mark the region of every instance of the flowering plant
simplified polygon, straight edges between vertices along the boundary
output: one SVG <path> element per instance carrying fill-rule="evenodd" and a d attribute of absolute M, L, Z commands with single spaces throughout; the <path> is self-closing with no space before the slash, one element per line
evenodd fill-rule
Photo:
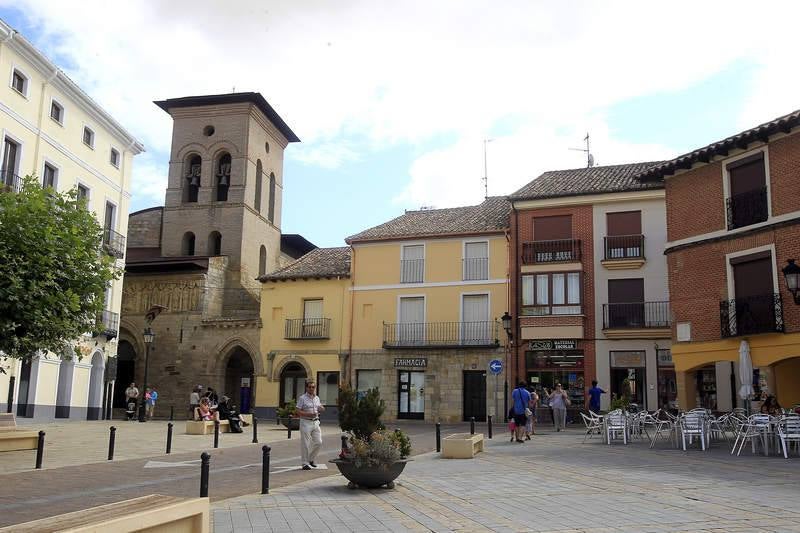
<path fill-rule="evenodd" d="M 354 462 L 357 467 L 378 467 L 387 468 L 392 464 L 407 457 L 411 451 L 410 440 L 406 434 L 398 429 L 393 431 L 381 430 L 374 432 L 367 439 L 351 435 L 349 439 L 350 447 L 341 451 L 340 458 L 346 460 Z"/>

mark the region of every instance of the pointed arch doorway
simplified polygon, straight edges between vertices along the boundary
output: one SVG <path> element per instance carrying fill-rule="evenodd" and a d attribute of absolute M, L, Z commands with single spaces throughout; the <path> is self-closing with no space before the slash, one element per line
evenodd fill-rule
<path fill-rule="evenodd" d="M 307 378 L 307 373 L 304 367 L 300 364 L 296 362 L 291 362 L 282 369 L 280 376 L 280 405 L 281 407 L 288 402 L 298 399 L 305 391 L 305 382 Z"/>
<path fill-rule="evenodd" d="M 253 361 L 249 353 L 244 349 L 237 346 L 231 353 L 228 359 L 225 370 L 225 382 L 224 394 L 230 397 L 233 403 L 237 405 L 241 413 L 248 413 L 251 411 L 253 395 L 254 381 L 254 370 Z"/>

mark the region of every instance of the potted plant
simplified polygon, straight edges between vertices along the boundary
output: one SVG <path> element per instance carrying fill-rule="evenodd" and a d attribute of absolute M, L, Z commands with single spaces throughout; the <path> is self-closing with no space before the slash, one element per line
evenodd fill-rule
<path fill-rule="evenodd" d="M 347 447 L 343 449 L 339 457 L 331 461 L 349 481 L 348 487 L 377 488 L 383 486 L 394 488 L 394 481 L 404 469 L 411 451 L 411 443 L 407 435 L 398 429 L 392 431 L 386 430 L 380 419 L 385 407 L 377 389 L 370 390 L 361 398 L 348 386 L 339 391 L 339 426 L 348 434 Z"/>
<path fill-rule="evenodd" d="M 299 431 L 299 418 L 294 416 L 296 409 L 296 400 L 292 399 L 277 409 L 277 416 L 279 420 L 287 429 L 291 429 L 293 431 Z"/>

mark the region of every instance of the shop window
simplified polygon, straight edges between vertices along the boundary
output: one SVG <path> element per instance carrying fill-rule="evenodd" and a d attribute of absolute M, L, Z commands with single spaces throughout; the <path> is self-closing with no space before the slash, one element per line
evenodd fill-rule
<path fill-rule="evenodd" d="M 317 372 L 317 394 L 319 397 L 322 404 L 328 406 L 334 406 L 338 404 L 339 381 L 339 372 Z"/>
<path fill-rule="evenodd" d="M 382 376 L 382 371 L 373 369 L 361 370 L 360 369 L 356 371 L 356 391 L 358 398 L 363 398 L 370 389 L 379 389 L 380 391 Z"/>
<path fill-rule="evenodd" d="M 641 409 L 646 409 L 645 397 L 646 383 L 645 375 L 646 371 L 646 351 L 610 351 L 611 382 L 610 387 L 612 400 L 628 397 L 630 403 L 635 404 Z"/>
<path fill-rule="evenodd" d="M 697 402 L 697 407 L 713 410 L 717 410 L 717 394 L 716 369 L 713 365 L 695 371 L 696 388 L 697 394 L 696 398 Z"/>
<path fill-rule="evenodd" d="M 658 407 L 664 409 L 669 409 L 674 410 L 678 408 L 677 401 L 677 392 L 676 375 L 670 349 L 657 349 L 657 360 L 658 370 L 657 374 L 658 386 Z"/>
<path fill-rule="evenodd" d="M 558 273 L 527 275 L 522 275 L 522 314 L 530 316 L 551 315 L 567 315 L 580 314 L 582 309 L 581 304 L 581 294 L 580 273 L 575 272 Z"/>

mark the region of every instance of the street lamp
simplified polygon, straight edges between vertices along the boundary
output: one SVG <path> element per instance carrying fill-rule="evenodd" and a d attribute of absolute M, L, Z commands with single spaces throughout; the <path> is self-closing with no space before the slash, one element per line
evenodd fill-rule
<path fill-rule="evenodd" d="M 142 400 L 140 404 L 139 415 L 139 422 L 146 422 L 146 398 L 145 398 L 147 387 L 149 360 L 149 355 L 152 343 L 154 342 L 155 334 L 149 326 L 143 331 L 143 338 L 146 348 L 143 385 L 142 390 Z"/>
<path fill-rule="evenodd" d="M 508 412 L 508 375 L 510 371 L 509 363 L 511 343 L 513 342 L 512 317 L 507 310 L 501 318 L 502 325 L 507 335 L 506 350 L 506 366 L 504 386 L 504 412 L 503 416 L 505 420 Z"/>
<path fill-rule="evenodd" d="M 787 264 L 782 270 L 785 280 L 786 286 L 793 296 L 795 303 L 800 305 L 800 266 L 796 265 L 794 259 L 788 259 Z"/>

